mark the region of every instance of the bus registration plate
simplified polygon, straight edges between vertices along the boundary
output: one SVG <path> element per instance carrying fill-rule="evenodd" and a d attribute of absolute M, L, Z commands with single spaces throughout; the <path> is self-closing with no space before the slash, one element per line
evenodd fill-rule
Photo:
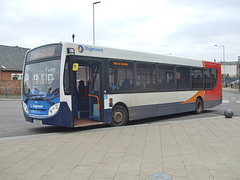
<path fill-rule="evenodd" d="M 35 119 L 34 118 L 33 123 L 38 124 L 42 124 L 42 120 L 39 120 Z"/>

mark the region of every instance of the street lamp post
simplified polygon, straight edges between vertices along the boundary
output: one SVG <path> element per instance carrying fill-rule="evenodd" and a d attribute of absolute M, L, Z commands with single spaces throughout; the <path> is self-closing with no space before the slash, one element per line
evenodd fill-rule
<path fill-rule="evenodd" d="M 240 56 L 238 56 L 238 63 L 237 67 L 238 71 L 238 75 L 239 83 L 238 81 L 239 92 L 240 90 Z"/>
<path fill-rule="evenodd" d="M 223 48 L 223 61 L 225 64 L 225 46 L 223 45 L 213 45 L 216 46 L 222 46 Z M 228 85 L 226 84 L 225 71 L 225 65 L 224 63 L 223 70 L 223 77 L 225 85 Z"/>
<path fill-rule="evenodd" d="M 100 1 L 96 1 L 98 2 L 94 2 L 93 5 L 93 45 L 95 45 L 95 20 L 94 9 L 94 5 L 102 2 Z"/>

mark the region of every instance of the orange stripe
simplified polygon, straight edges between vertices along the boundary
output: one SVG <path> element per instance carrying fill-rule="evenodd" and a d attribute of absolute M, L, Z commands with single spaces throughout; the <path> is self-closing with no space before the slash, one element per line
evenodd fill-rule
<path fill-rule="evenodd" d="M 196 102 L 197 97 L 199 97 L 199 96 L 203 98 L 205 91 L 203 90 L 198 91 L 194 96 L 193 96 L 187 100 L 179 104 L 191 103 Z"/>

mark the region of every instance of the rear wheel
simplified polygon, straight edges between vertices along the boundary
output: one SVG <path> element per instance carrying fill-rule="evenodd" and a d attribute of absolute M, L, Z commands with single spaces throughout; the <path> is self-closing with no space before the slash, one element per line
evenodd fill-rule
<path fill-rule="evenodd" d="M 121 126 L 126 125 L 126 124 L 128 120 L 128 114 L 125 108 L 119 105 L 116 105 L 113 110 L 111 116 L 111 125 L 114 126 Z"/>
<path fill-rule="evenodd" d="M 198 114 L 202 113 L 203 107 L 203 102 L 201 98 L 197 98 L 195 105 L 195 112 Z"/>

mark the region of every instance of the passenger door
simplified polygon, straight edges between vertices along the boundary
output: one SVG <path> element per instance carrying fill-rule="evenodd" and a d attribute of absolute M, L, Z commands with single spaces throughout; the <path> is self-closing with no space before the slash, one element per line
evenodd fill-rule
<path fill-rule="evenodd" d="M 88 93 L 89 99 L 89 119 L 94 120 L 100 121 L 101 103 L 101 65 L 100 63 L 94 63 L 89 65 L 89 95 Z"/>

